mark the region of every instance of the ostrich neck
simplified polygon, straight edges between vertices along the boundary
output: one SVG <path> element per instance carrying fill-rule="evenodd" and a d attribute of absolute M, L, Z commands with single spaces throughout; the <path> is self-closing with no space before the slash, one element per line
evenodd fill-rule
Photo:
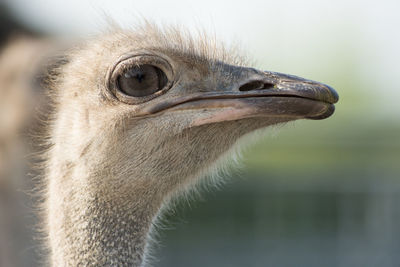
<path fill-rule="evenodd" d="M 100 186 L 96 183 L 91 184 L 86 181 L 95 180 L 113 179 L 102 177 L 74 177 L 74 167 L 65 171 L 64 175 L 55 176 L 49 175 L 48 218 L 49 236 L 52 266 L 131 266 L 138 267 L 144 264 L 147 237 L 149 233 L 153 219 L 157 214 L 161 204 L 157 197 L 149 193 L 144 194 L 138 190 L 125 194 L 123 186 L 112 188 L 110 184 L 106 186 Z M 108 193 L 115 192 L 115 194 Z"/>
<path fill-rule="evenodd" d="M 163 204 L 172 196 L 194 183 L 200 176 L 217 164 L 218 160 L 233 144 L 237 138 L 252 129 L 254 122 L 247 127 L 238 128 L 236 124 L 225 124 L 223 130 L 230 133 L 230 137 L 204 146 L 201 141 L 208 141 L 219 128 L 205 128 L 199 127 L 191 130 L 190 134 L 198 139 L 194 143 L 184 132 L 174 131 L 154 131 L 151 138 L 141 138 L 140 133 L 137 137 L 140 141 L 135 142 L 134 130 L 150 129 L 154 121 L 139 123 L 129 131 L 117 124 L 106 128 L 101 124 L 85 124 L 84 114 L 68 115 L 74 108 L 60 107 L 59 118 L 54 126 L 53 145 L 48 155 L 46 178 L 48 186 L 46 206 L 49 243 L 51 250 L 51 259 L 53 266 L 129 266 L 138 267 L 144 265 L 146 252 L 146 242 L 153 221 Z M 130 140 L 130 149 L 126 148 L 127 143 L 120 140 Z"/>

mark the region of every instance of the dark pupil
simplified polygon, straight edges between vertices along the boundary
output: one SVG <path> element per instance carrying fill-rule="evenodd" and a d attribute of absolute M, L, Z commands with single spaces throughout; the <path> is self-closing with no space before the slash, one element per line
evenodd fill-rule
<path fill-rule="evenodd" d="M 141 83 L 145 76 L 143 73 L 138 73 L 136 76 L 136 78 L 139 82 L 140 83 Z"/>
<path fill-rule="evenodd" d="M 126 70 L 123 74 L 118 77 L 118 83 L 120 91 L 127 95 L 132 96 L 138 97 L 150 95 L 162 89 L 166 85 L 167 81 L 166 75 L 158 68 L 154 66 L 150 65 L 142 65 L 138 66 L 134 66 Z"/>

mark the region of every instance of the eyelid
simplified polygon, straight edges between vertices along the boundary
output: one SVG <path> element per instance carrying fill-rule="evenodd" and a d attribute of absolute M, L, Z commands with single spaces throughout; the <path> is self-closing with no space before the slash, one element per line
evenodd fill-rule
<path fill-rule="evenodd" d="M 143 54 L 125 55 L 118 60 L 109 70 L 106 77 L 106 87 L 113 97 L 118 100 L 124 103 L 133 105 L 138 104 L 144 103 L 165 93 L 173 86 L 175 77 L 173 69 L 171 65 L 168 60 L 160 56 L 146 53 L 147 54 Z M 127 95 L 120 92 L 118 85 L 118 77 L 125 71 L 133 66 L 145 65 L 144 64 L 152 65 L 162 70 L 167 78 L 167 83 L 165 87 L 158 91 L 152 94 L 147 96 L 137 97 Z"/>

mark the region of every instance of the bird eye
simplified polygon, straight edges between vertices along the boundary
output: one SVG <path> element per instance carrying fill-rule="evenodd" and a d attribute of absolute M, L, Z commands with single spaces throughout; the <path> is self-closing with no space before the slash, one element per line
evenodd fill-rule
<path fill-rule="evenodd" d="M 118 100 L 127 104 L 140 104 L 148 101 L 165 93 L 173 86 L 174 76 L 174 72 L 172 67 L 168 60 L 160 56 L 147 54 L 137 55 L 126 54 L 109 69 L 106 79 L 108 89 Z"/>
<path fill-rule="evenodd" d="M 134 66 L 128 69 L 118 77 L 118 84 L 120 91 L 127 95 L 135 97 L 141 97 L 150 95 L 164 88 L 167 84 L 168 80 L 164 72 L 156 66 L 146 64 L 144 65 Z"/>

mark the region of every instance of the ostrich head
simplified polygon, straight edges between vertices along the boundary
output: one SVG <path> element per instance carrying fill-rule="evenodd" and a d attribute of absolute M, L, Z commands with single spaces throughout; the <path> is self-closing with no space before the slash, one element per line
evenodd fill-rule
<path fill-rule="evenodd" d="M 302 118 L 323 119 L 331 115 L 338 97 L 335 91 L 326 85 L 293 76 L 246 67 L 244 62 L 231 52 L 216 47 L 205 40 L 196 40 L 173 29 L 161 30 L 154 26 L 148 25 L 141 29 L 129 32 L 119 30 L 93 40 L 71 52 L 53 88 L 55 107 L 50 133 L 51 148 L 48 153 L 47 169 L 48 197 L 46 204 L 48 211 L 47 222 L 53 262 L 56 266 L 87 264 L 102 265 L 122 263 L 139 267 L 143 262 L 146 240 L 151 224 L 161 207 L 173 196 L 195 182 L 245 135 L 261 128 Z"/>

